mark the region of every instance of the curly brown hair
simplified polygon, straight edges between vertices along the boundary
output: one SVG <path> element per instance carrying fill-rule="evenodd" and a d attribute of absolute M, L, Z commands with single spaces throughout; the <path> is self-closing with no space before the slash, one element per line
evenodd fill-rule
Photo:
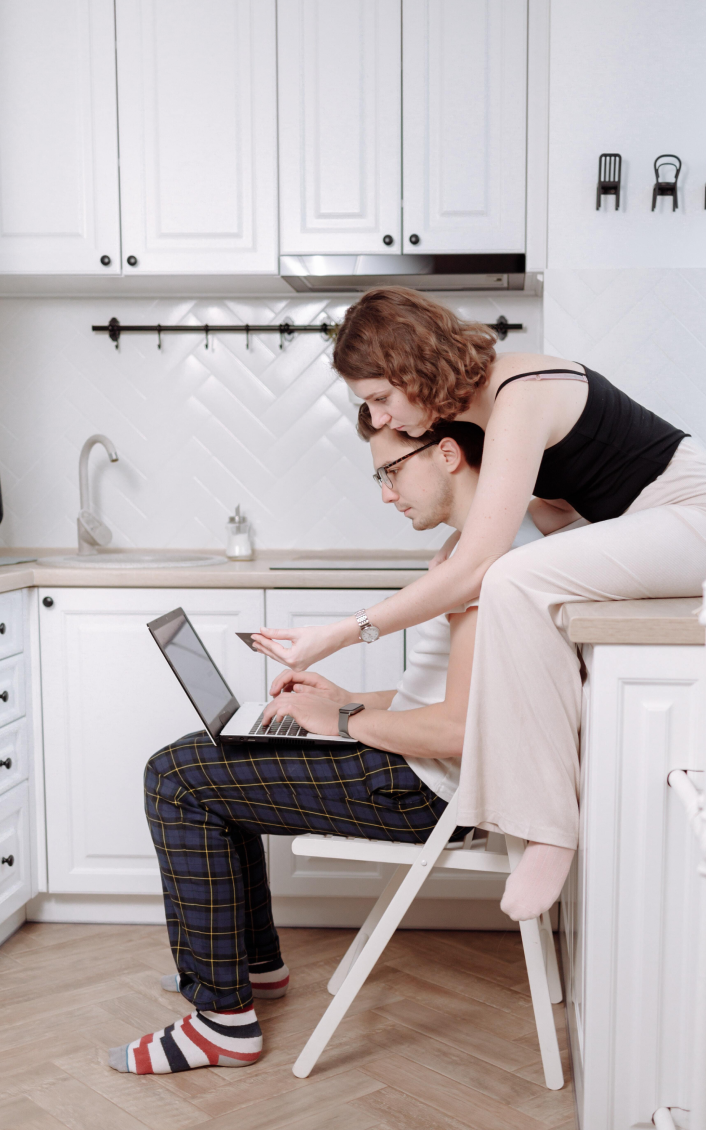
<path fill-rule="evenodd" d="M 337 334 L 333 358 L 334 369 L 343 377 L 351 379 L 384 378 L 392 385 L 403 390 L 409 401 L 426 409 L 434 419 L 453 419 L 467 408 L 477 389 L 485 385 L 489 367 L 495 359 L 496 334 L 486 325 L 462 322 L 452 311 L 415 291 L 401 287 L 385 287 L 366 292 L 347 312 Z"/>

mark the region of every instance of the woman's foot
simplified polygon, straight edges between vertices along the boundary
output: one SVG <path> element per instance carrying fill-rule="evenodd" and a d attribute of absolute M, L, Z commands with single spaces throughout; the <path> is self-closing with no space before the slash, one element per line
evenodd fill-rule
<path fill-rule="evenodd" d="M 274 961 L 251 964 L 249 972 L 253 998 L 259 999 L 274 999 L 281 998 L 286 994 L 289 982 L 289 969 L 279 958 Z M 180 992 L 180 975 L 178 973 L 161 976 L 161 986 L 163 990 L 173 992 Z"/>
<path fill-rule="evenodd" d="M 500 905 L 502 911 L 515 921 L 521 921 L 537 918 L 557 901 L 565 882 L 575 853 L 575 850 L 531 841 L 527 845 L 519 864 L 507 879 L 504 895 Z"/>
<path fill-rule="evenodd" d="M 117 1071 L 141 1074 L 168 1074 L 205 1066 L 240 1067 L 256 1062 L 262 1051 L 262 1034 L 253 1006 L 230 1012 L 194 1012 L 162 1030 L 145 1036 L 127 1045 L 110 1049 L 108 1064 Z"/>

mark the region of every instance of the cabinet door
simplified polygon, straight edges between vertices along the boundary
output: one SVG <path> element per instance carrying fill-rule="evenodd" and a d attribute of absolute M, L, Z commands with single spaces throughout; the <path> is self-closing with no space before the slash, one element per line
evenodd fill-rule
<path fill-rule="evenodd" d="M 400 6 L 399 0 L 278 0 L 278 54 L 281 248 L 282 254 L 379 254 L 400 252 L 401 158 Z M 384 236 L 392 236 L 393 244 L 384 244 Z"/>
<path fill-rule="evenodd" d="M 525 213 L 526 77 L 527 0 L 403 0 L 404 250 L 424 252 L 524 251 Z"/>
<path fill-rule="evenodd" d="M 40 589 L 40 600 L 49 593 L 55 602 L 49 609 L 40 604 L 41 659 L 50 893 L 156 894 L 162 889 L 144 812 L 142 786 L 144 766 L 151 753 L 184 734 L 204 727 L 145 627 L 147 622 L 181 604 L 234 692 L 242 700 L 262 700 L 264 689 L 264 660 L 245 649 L 233 631 L 256 629 L 264 622 L 263 596 L 261 590 Z"/>
<path fill-rule="evenodd" d="M 277 266 L 276 55 L 274 0 L 117 0 L 117 25 L 123 251 L 125 272 L 182 273 L 276 272 Z"/>
<path fill-rule="evenodd" d="M 114 27 L 113 0 L 0 0 L 0 273 L 115 273 L 120 271 L 120 247 Z M 101 265 L 101 256 L 110 257 L 108 266 Z"/>
<path fill-rule="evenodd" d="M 31 862 L 29 824 L 29 800 L 28 785 L 24 782 L 0 797 L 0 924 L 27 902 L 31 896 Z"/>

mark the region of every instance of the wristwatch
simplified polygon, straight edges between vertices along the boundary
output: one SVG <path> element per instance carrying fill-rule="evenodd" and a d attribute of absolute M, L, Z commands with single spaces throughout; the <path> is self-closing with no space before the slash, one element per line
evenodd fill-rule
<path fill-rule="evenodd" d="M 360 628 L 360 638 L 363 642 L 370 643 L 374 642 L 379 638 L 380 634 L 379 629 L 371 624 L 364 609 L 361 609 L 354 614 Z"/>
<path fill-rule="evenodd" d="M 343 738 L 351 738 L 348 729 L 349 718 L 358 713 L 364 709 L 364 704 L 352 702 L 339 708 L 339 719 L 338 723 L 339 731 L 339 736 Z"/>

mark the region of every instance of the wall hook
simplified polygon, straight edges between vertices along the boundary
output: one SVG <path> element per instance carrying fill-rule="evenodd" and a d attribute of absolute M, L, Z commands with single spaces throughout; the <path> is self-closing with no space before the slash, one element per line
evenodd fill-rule
<path fill-rule="evenodd" d="M 245 324 L 246 344 L 246 350 L 249 350 L 250 346 L 250 328 L 249 324 Z"/>
<path fill-rule="evenodd" d="M 663 154 L 654 160 L 655 181 L 652 198 L 652 211 L 655 211 L 657 196 L 671 196 L 673 204 L 673 212 L 678 208 L 677 183 L 682 164 L 681 159 L 673 154 Z M 662 169 L 674 169 L 673 180 L 660 180 L 660 174 Z"/>
<path fill-rule="evenodd" d="M 158 343 L 157 347 L 160 351 L 162 349 L 161 332 L 161 324 L 157 324 L 157 329 Z"/>
<path fill-rule="evenodd" d="M 121 327 L 118 319 L 114 317 L 109 320 L 108 327 L 108 333 L 109 337 L 115 344 L 116 351 L 118 350 L 121 331 Z"/>
<path fill-rule="evenodd" d="M 282 351 L 285 338 L 286 338 L 287 342 L 291 341 L 294 331 L 291 321 L 286 320 L 278 325 L 280 342 L 279 347 Z"/>
<path fill-rule="evenodd" d="M 600 210 L 603 195 L 615 195 L 615 210 L 619 210 L 620 200 L 622 158 L 619 153 L 602 153 L 599 158 L 599 167 L 596 200 L 596 210 Z"/>

